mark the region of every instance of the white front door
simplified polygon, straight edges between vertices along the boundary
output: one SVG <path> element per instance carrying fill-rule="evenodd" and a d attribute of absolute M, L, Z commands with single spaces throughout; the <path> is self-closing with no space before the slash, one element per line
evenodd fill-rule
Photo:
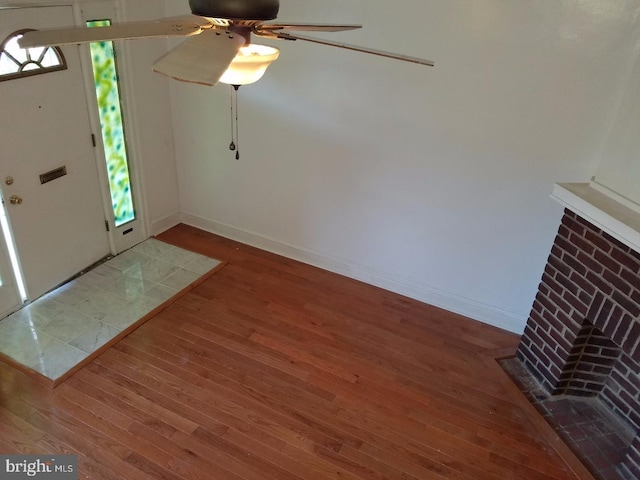
<path fill-rule="evenodd" d="M 34 299 L 110 253 L 103 203 L 80 61 L 80 54 L 77 46 L 62 47 L 68 69 L 0 82 L 0 179 L 12 230 L 25 279 L 28 298 Z M 72 7 L 67 6 L 0 9 L 0 41 L 26 26 L 33 29 L 62 27 L 74 24 Z M 10 176 L 13 182 L 5 181 Z"/>

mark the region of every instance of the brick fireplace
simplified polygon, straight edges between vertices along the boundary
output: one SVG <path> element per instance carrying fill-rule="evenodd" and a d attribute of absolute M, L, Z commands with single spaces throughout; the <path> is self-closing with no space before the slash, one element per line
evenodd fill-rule
<path fill-rule="evenodd" d="M 518 357 L 552 394 L 563 394 L 583 396 L 597 396 L 620 418 L 638 433 L 640 426 L 640 253 L 624 244 L 578 215 L 566 209 L 548 260 L 518 351 Z M 640 437 L 636 436 L 628 450 L 624 464 L 631 477 L 640 480 Z"/>

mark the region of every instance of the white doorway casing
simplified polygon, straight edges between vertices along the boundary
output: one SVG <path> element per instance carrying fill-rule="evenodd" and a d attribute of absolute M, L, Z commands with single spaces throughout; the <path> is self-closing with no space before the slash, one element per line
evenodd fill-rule
<path fill-rule="evenodd" d="M 21 304 L 23 296 L 17 284 L 21 279 L 15 277 L 14 270 L 19 270 L 19 265 L 13 265 L 9 250 L 15 251 L 15 246 L 11 237 L 1 189 L 0 190 L 0 198 L 3 202 L 0 205 L 0 303 L 0 319 L 13 312 L 14 309 Z M 13 259 L 15 264 L 17 260 L 14 255 Z"/>

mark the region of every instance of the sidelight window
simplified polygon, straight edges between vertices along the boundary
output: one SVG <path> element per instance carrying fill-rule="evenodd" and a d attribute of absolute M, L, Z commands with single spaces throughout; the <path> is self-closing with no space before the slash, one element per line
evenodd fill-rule
<path fill-rule="evenodd" d="M 116 228 L 136 219 L 131 186 L 130 175 L 126 143 L 116 58 L 113 42 L 108 41 L 90 43 L 90 47 L 94 78 L 101 128 L 102 139 L 108 171 L 110 192 Z M 87 26 L 99 28 L 111 25 L 110 20 L 95 20 L 87 22 Z"/>

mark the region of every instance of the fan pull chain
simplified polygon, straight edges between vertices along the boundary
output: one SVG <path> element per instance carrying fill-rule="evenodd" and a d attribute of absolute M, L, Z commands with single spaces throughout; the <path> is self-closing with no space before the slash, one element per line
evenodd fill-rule
<path fill-rule="evenodd" d="M 229 149 L 236 152 L 235 158 L 238 160 L 240 159 L 239 148 L 239 141 L 238 102 L 237 93 L 240 86 L 238 85 L 232 85 L 231 96 L 231 132 L 232 140 L 230 144 Z M 234 109 L 235 111 L 235 119 L 234 116 Z"/>
<path fill-rule="evenodd" d="M 233 91 L 233 90 L 234 89 L 230 90 L 230 104 L 231 118 L 230 116 L 231 122 L 231 142 L 229 147 L 230 151 L 234 151 L 236 150 L 236 146 L 234 136 L 234 126 L 233 124 L 234 112 Z"/>

